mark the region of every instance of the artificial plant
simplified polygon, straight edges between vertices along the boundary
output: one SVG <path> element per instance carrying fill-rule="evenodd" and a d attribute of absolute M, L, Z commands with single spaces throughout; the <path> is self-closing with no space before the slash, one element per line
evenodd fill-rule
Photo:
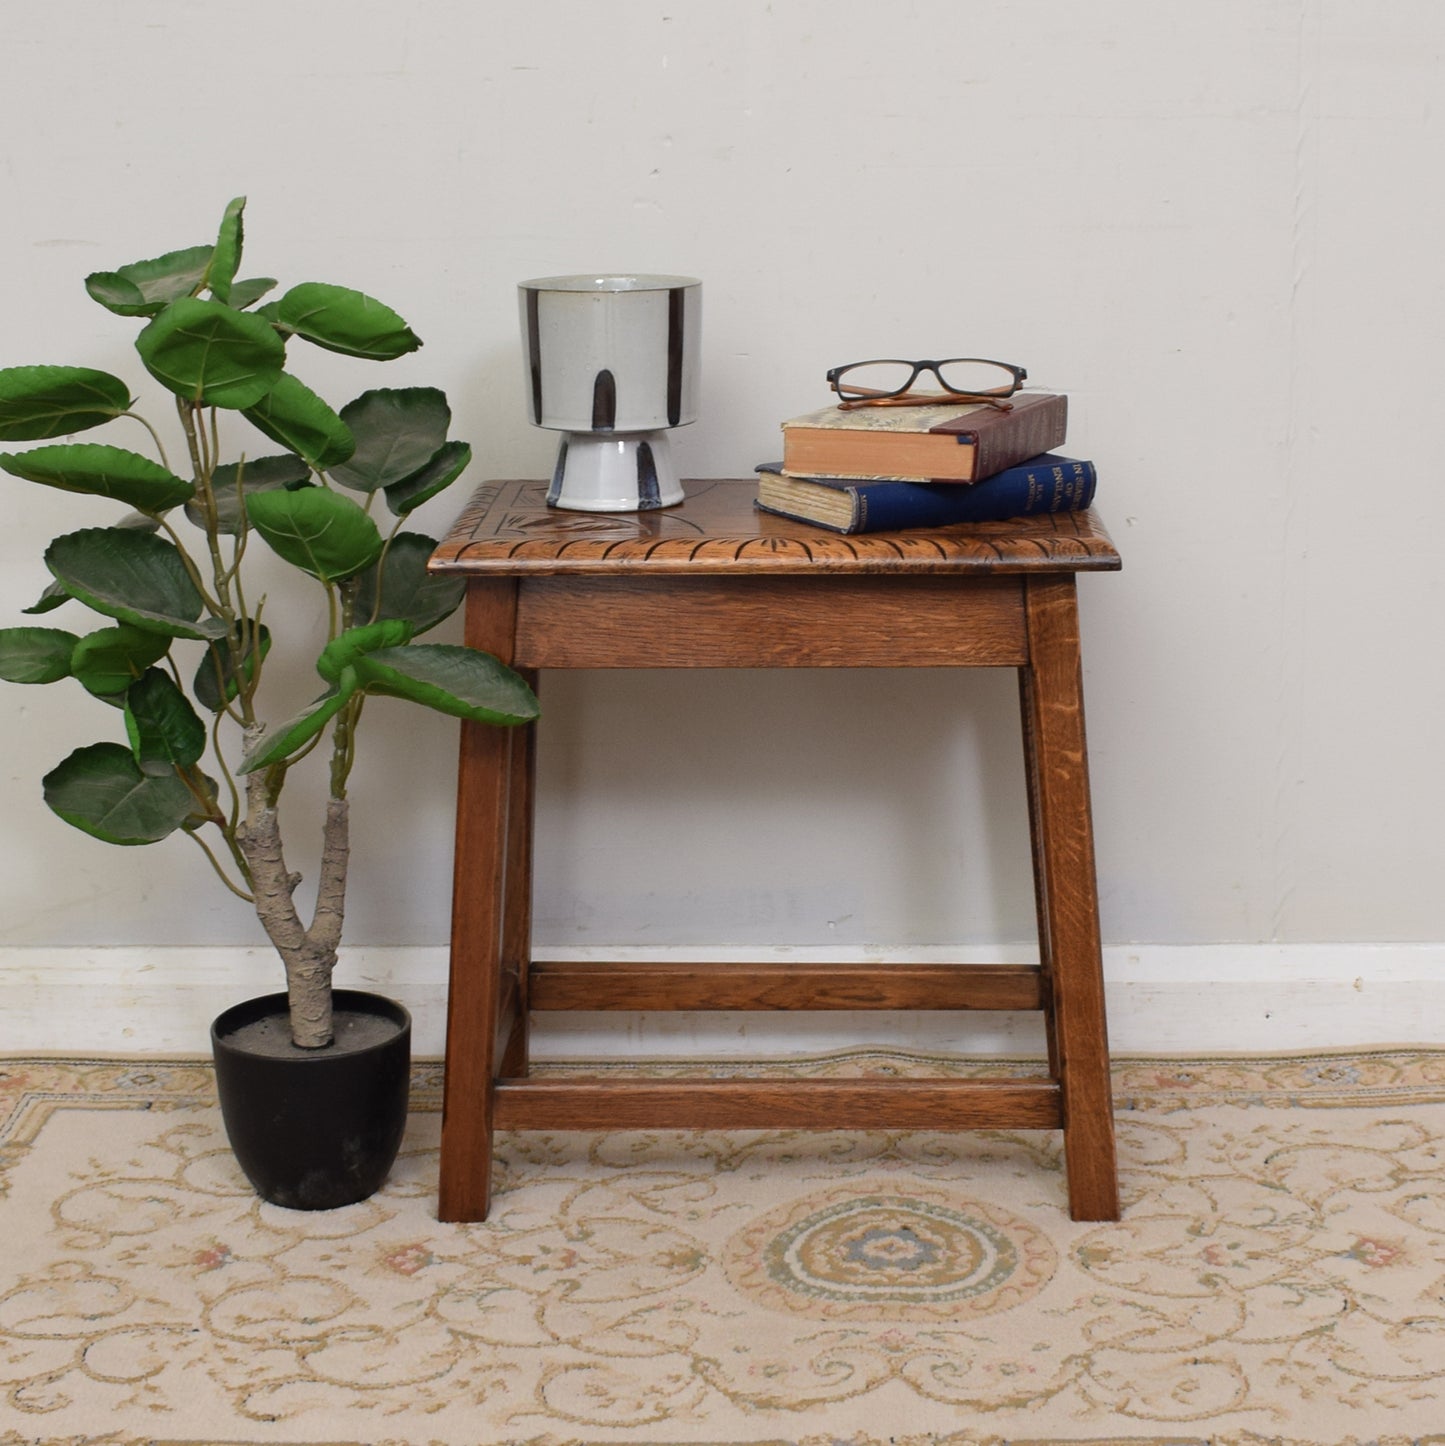
<path fill-rule="evenodd" d="M 507 726 L 536 717 L 536 700 L 522 679 L 488 655 L 462 646 L 413 641 L 459 607 L 462 585 L 425 571 L 435 540 L 405 526 L 411 512 L 457 480 L 471 459 L 467 443 L 447 439 L 451 413 L 444 393 L 428 387 L 368 390 L 336 412 L 288 369 L 295 340 L 348 356 L 387 362 L 422 345 L 397 313 L 356 290 L 308 281 L 259 306 L 277 284 L 270 278 L 239 279 L 244 197 L 228 205 L 216 241 L 89 276 L 86 291 L 110 312 L 144 322 L 134 344 L 145 369 L 174 398 L 178 467 L 158 429 L 137 413 L 128 383 L 106 371 L 76 366 L 22 366 L 0 370 L 0 441 L 48 441 L 108 424 L 145 428 L 148 454 L 114 445 L 63 441 L 0 456 L 0 467 L 16 478 L 121 504 L 129 514 L 55 538 L 43 556 L 52 579 L 28 615 L 78 602 L 104 617 L 106 625 L 82 633 L 44 625 L 0 629 L 0 679 L 35 685 L 70 679 L 122 715 L 124 739 L 80 747 L 42 779 L 47 804 L 65 821 L 109 844 L 145 846 L 177 833 L 199 845 L 228 889 L 250 902 L 285 965 L 293 1040 L 304 1049 L 325 1046 L 332 1037 L 331 978 L 342 933 L 349 857 L 348 785 L 363 708 L 374 694 L 406 699 L 463 719 Z M 268 652 L 283 623 L 253 582 L 258 541 L 324 590 L 327 623 L 315 665 L 326 688 L 296 716 L 272 721 L 261 711 Z M 279 804 L 292 767 L 320 748 L 329 778 L 312 918 L 304 922 L 283 848 Z M 243 418 L 251 430 L 223 463 L 222 415 Z"/>

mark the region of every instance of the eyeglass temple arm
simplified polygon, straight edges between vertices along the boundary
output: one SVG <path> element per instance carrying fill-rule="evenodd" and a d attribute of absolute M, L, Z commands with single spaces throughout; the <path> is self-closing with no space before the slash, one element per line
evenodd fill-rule
<path fill-rule="evenodd" d="M 846 397 L 838 403 L 841 409 L 854 409 L 867 406 L 915 406 L 974 402 L 986 404 L 999 410 L 1013 410 L 1013 403 L 1005 399 L 976 393 L 934 393 L 920 394 L 906 393 L 898 395 L 872 392 L 866 395 Z"/>

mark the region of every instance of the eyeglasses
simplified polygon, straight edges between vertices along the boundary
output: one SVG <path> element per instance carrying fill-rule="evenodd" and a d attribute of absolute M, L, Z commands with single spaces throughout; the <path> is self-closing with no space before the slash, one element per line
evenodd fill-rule
<path fill-rule="evenodd" d="M 891 359 L 864 361 L 833 368 L 826 373 L 826 381 L 839 396 L 841 408 L 881 405 L 919 405 L 964 401 L 982 401 L 1006 410 L 1010 406 L 1004 399 L 1018 391 L 1028 376 L 1024 368 L 993 360 L 970 358 L 910 361 Z M 910 389 L 923 372 L 930 372 L 945 389 L 943 393 L 910 394 Z"/>

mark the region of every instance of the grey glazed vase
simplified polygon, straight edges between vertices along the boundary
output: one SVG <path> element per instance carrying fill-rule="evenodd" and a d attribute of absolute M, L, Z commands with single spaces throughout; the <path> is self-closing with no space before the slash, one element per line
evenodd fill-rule
<path fill-rule="evenodd" d="M 694 278 L 668 275 L 586 273 L 529 280 L 518 285 L 530 419 L 536 426 L 563 432 L 548 498 L 549 506 L 586 511 L 634 511 L 673 506 L 684 499 L 672 460 L 668 431 L 696 420 L 701 328 L 701 282 Z"/>

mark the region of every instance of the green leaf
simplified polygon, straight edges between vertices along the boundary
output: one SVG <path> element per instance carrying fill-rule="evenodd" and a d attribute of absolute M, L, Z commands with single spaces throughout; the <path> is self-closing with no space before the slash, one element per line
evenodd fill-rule
<path fill-rule="evenodd" d="M 490 655 L 463 646 L 439 644 L 414 644 L 367 653 L 356 660 L 356 668 L 366 692 L 408 699 L 447 714 L 471 721 L 507 725 L 529 722 L 538 715 L 537 699 L 523 679 Z"/>
<path fill-rule="evenodd" d="M 216 529 L 221 534 L 232 535 L 239 531 L 244 510 L 244 496 L 254 492 L 310 485 L 311 472 L 307 464 L 293 453 L 259 458 L 240 464 L 228 464 L 218 467 L 213 474 L 212 485 L 216 509 Z M 186 505 L 186 517 L 203 530 L 207 525 L 204 507 L 193 497 Z M 241 478 L 239 495 L 237 487 L 237 477 Z"/>
<path fill-rule="evenodd" d="M 152 668 L 126 690 L 124 708 L 126 729 L 133 755 L 142 772 L 149 775 L 161 775 L 192 767 L 204 755 L 207 739 L 206 727 L 182 692 L 165 672 Z"/>
<path fill-rule="evenodd" d="M 379 556 L 384 542 L 373 520 L 353 500 L 322 488 L 309 488 L 296 491 L 276 490 L 252 494 L 246 501 L 248 516 L 253 527 L 284 560 L 326 582 L 339 582 L 370 566 Z"/>
<path fill-rule="evenodd" d="M 124 624 L 95 631 L 76 641 L 70 660 L 70 670 L 88 691 L 99 697 L 108 699 L 122 693 L 143 676 L 168 650 L 171 639 L 165 635 Z"/>
<path fill-rule="evenodd" d="M 434 387 L 369 390 L 342 408 L 340 415 L 355 439 L 356 451 L 346 463 L 329 469 L 333 481 L 356 490 L 370 491 L 401 482 L 426 465 L 444 443 L 452 415 L 444 393 Z"/>
<path fill-rule="evenodd" d="M 136 338 L 136 348 L 151 375 L 173 392 L 192 403 L 243 410 L 254 406 L 276 386 L 285 362 L 285 345 L 273 328 L 257 315 L 237 311 L 218 301 L 186 297 L 169 304 Z"/>
<path fill-rule="evenodd" d="M 113 743 L 101 743 L 78 749 L 42 779 L 45 801 L 60 818 L 103 842 L 131 846 L 155 843 L 180 827 L 192 810 L 194 800 L 188 788 L 173 772 L 165 776 L 144 774 L 127 747 Z"/>
<path fill-rule="evenodd" d="M 344 631 L 324 648 L 316 663 L 317 672 L 329 682 L 336 683 L 361 655 L 370 651 L 402 645 L 410 641 L 413 631 L 411 625 L 403 620 L 390 620 L 355 627 Z"/>
<path fill-rule="evenodd" d="M 198 770 L 193 769 L 187 781 L 192 790 L 192 808 L 181 824 L 181 828 L 192 833 L 214 819 L 221 813 L 219 806 L 220 788 L 215 779 Z M 206 802 L 205 806 L 193 795 L 198 784 Z"/>
<path fill-rule="evenodd" d="M 212 712 L 218 712 L 238 694 L 237 674 L 233 667 L 231 650 L 220 641 L 210 644 L 197 669 L 192 685 L 197 702 Z M 237 622 L 236 633 L 238 641 L 243 639 L 241 669 L 249 680 L 254 674 L 257 663 L 255 638 L 259 627 L 261 660 L 270 652 L 272 634 L 264 624 L 245 624 Z"/>
<path fill-rule="evenodd" d="M 217 466 L 213 475 L 213 489 L 218 493 L 235 491 L 239 480 L 242 491 L 270 490 L 282 487 L 290 489 L 311 484 L 311 469 L 305 460 L 293 453 L 283 453 L 269 456 L 247 459 L 242 462 Z"/>
<path fill-rule="evenodd" d="M 238 196 L 229 203 L 223 217 L 206 280 L 212 295 L 219 302 L 230 303 L 232 287 L 240 260 L 243 244 L 243 213 L 247 198 Z"/>
<path fill-rule="evenodd" d="M 35 604 L 20 611 L 28 615 L 40 615 L 53 611 L 71 600 L 71 594 L 60 582 L 52 580 L 42 592 Z M 113 526 L 119 529 L 158 532 L 160 524 L 156 519 L 142 513 L 133 512 L 125 515 Z"/>
<path fill-rule="evenodd" d="M 277 279 L 262 277 L 233 282 L 227 303 L 235 309 L 242 310 L 248 308 L 277 285 Z"/>
<path fill-rule="evenodd" d="M 44 590 L 35 604 L 21 610 L 26 615 L 41 615 L 52 611 L 64 605 L 70 598 L 68 591 L 58 582 L 52 581 Z"/>
<path fill-rule="evenodd" d="M 0 441 L 42 440 L 90 429 L 127 412 L 133 403 L 126 383 L 108 373 L 88 368 L 55 366 L 25 366 L 0 369 Z"/>
<path fill-rule="evenodd" d="M 175 300 L 190 296 L 202 285 L 213 254 L 212 246 L 200 246 L 169 253 L 161 257 L 124 266 L 113 272 L 97 272 L 86 278 L 86 289 L 94 299 L 111 311 L 124 316 L 154 316 Z"/>
<path fill-rule="evenodd" d="M 44 554 L 47 567 L 69 593 L 96 611 L 145 630 L 172 636 L 204 640 L 222 635 L 226 626 L 215 618 L 200 618 L 205 602 L 187 572 L 177 547 L 164 539 L 147 533 L 111 528 L 89 528 L 56 538 Z"/>
<path fill-rule="evenodd" d="M 460 477 L 472 460 L 471 444 L 459 441 L 448 441 L 419 471 L 401 482 L 387 487 L 385 497 L 389 508 L 399 516 L 405 516 L 444 490 Z"/>
<path fill-rule="evenodd" d="M 159 531 L 160 523 L 157 517 L 143 512 L 132 511 L 123 516 L 114 526 L 121 529 L 154 532 Z M 157 509 L 161 511 L 166 509 Z"/>
<path fill-rule="evenodd" d="M 133 280 L 117 272 L 96 272 L 85 278 L 86 290 L 91 297 L 113 313 L 130 317 L 155 315 L 166 303 L 162 301 L 148 302 L 140 286 Z"/>
<path fill-rule="evenodd" d="M 36 448 L 20 454 L 0 453 L 0 468 L 23 479 L 70 492 L 105 497 L 151 513 L 161 512 L 180 504 L 192 495 L 191 483 L 173 475 L 166 468 L 140 454 L 105 444 L 73 443 Z"/>
<path fill-rule="evenodd" d="M 392 360 L 415 350 L 423 344 L 398 314 L 378 301 L 354 290 L 322 283 L 304 283 L 288 290 L 275 305 L 276 324 L 325 349 L 372 360 Z"/>
<path fill-rule="evenodd" d="M 283 373 L 272 390 L 256 404 L 243 411 L 247 419 L 273 441 L 298 454 L 317 470 L 325 470 L 349 458 L 356 445 L 349 430 L 330 406 L 291 374 Z"/>
<path fill-rule="evenodd" d="M 71 673 L 71 654 L 79 638 L 74 634 L 64 630 L 40 627 L 0 628 L 0 678 L 13 683 L 46 684 L 68 677 Z"/>
<path fill-rule="evenodd" d="M 268 726 L 252 748 L 244 756 L 238 772 L 246 774 L 284 761 L 303 747 L 322 731 L 331 718 L 345 706 L 356 689 L 357 680 L 354 672 L 348 669 L 343 674 L 337 689 L 323 695 L 281 726 Z"/>
<path fill-rule="evenodd" d="M 427 572 L 427 562 L 438 545 L 435 540 L 420 533 L 406 532 L 394 536 L 379 564 L 360 575 L 356 603 L 357 616 L 379 619 L 404 619 L 412 624 L 417 634 L 427 631 L 455 612 L 465 597 L 465 582 L 459 577 Z"/>

